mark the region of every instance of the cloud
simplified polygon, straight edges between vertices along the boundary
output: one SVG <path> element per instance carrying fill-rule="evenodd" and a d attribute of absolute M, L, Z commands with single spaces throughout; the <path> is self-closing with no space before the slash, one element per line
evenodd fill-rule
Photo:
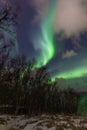
<path fill-rule="evenodd" d="M 62 58 L 65 59 L 66 58 L 70 58 L 77 55 L 77 53 L 73 50 L 68 50 L 62 54 Z"/>
<path fill-rule="evenodd" d="M 87 31 L 87 9 L 86 11 L 87 6 L 87 2 L 84 4 L 85 1 L 83 0 L 57 0 L 56 16 L 55 17 L 54 27 L 56 31 L 60 31 L 59 30 L 63 32 L 65 36 L 69 37 L 73 36 L 77 36 L 81 33 L 85 31 Z"/>
<path fill-rule="evenodd" d="M 75 36 L 78 37 L 82 32 L 87 31 L 87 0 L 56 0 L 57 4 L 56 3 L 56 8 L 53 4 L 53 7 L 51 8 L 55 8 L 55 13 L 54 25 L 53 25 L 56 32 L 60 30 L 60 32 L 62 32 L 64 36 L 69 37 Z M 44 17 L 47 13 L 47 11 L 49 8 L 51 0 L 32 0 L 30 4 L 31 4 L 31 5 L 36 11 L 37 12 L 35 18 L 34 17 L 34 22 L 37 22 Z"/>

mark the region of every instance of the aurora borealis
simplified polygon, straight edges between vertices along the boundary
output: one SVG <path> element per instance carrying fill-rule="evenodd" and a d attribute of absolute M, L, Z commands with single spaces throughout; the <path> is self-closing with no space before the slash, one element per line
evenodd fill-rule
<path fill-rule="evenodd" d="M 6 9 L 8 11 L 7 16 L 5 16 L 5 19 L 1 21 L 0 28 L 0 46 L 6 45 L 7 48 L 7 44 L 12 45 L 7 51 L 7 53 L 10 49 L 9 60 L 12 58 L 14 59 L 23 56 L 24 63 L 18 74 L 18 83 L 23 81 L 23 88 L 26 88 L 24 87 L 25 85 L 26 79 L 31 80 L 34 82 L 37 77 L 35 77 L 39 72 L 38 68 L 42 69 L 44 69 L 40 67 L 45 67 L 47 70 L 49 76 L 48 79 L 50 79 L 48 83 L 50 83 L 47 85 L 57 88 L 61 92 L 62 90 L 66 90 L 68 88 L 72 88 L 81 95 L 79 104 L 78 105 L 78 113 L 83 113 L 87 114 L 87 0 L 0 0 L 0 20 L 5 14 Z M 32 80 L 32 79 L 34 75 L 34 80 Z M 41 81 L 43 84 L 42 80 L 43 80 L 41 77 Z M 22 59 L 21 62 L 18 58 L 18 60 L 22 63 Z M 32 87 L 34 88 L 35 83 Z M 29 76 L 27 79 L 26 76 Z M 29 75 L 26 74 L 30 74 L 30 77 Z M 10 69 L 13 70 L 13 68 Z M 41 93 L 42 89 L 40 92 Z"/>
<path fill-rule="evenodd" d="M 18 2 L 20 9 L 18 17 L 18 24 L 16 27 L 10 26 L 11 33 L 7 32 L 8 33 L 10 38 L 15 42 L 15 54 L 25 55 L 28 59 L 26 60 L 35 59 L 36 63 L 35 62 L 34 68 L 38 68 L 43 66 L 47 67 L 52 79 L 57 78 L 63 78 L 70 81 L 71 80 L 82 78 L 83 79 L 87 77 L 87 25 L 87 8 L 86 10 L 87 3 L 86 1 L 82 2 L 82 0 L 66 0 L 66 4 L 64 0 L 32 0 L 32 3 L 28 0 L 17 0 L 19 1 L 13 0 L 7 0 L 13 4 L 13 9 L 14 7 L 14 1 Z M 82 83 L 82 87 L 83 85 L 87 83 Z M 13 34 L 14 30 L 16 30 L 15 33 L 14 32 Z"/>
<path fill-rule="evenodd" d="M 40 49 L 41 54 L 35 59 L 37 59 L 37 63 L 36 63 L 35 67 L 40 67 L 45 65 L 50 62 L 50 61 L 54 56 L 56 51 L 55 51 L 54 36 L 54 31 L 53 26 L 55 14 L 56 3 L 56 0 L 52 1 L 51 0 L 50 6 L 51 6 L 49 10 L 48 10 L 46 15 L 43 21 L 43 19 L 42 19 L 40 24 L 41 32 L 39 33 L 42 33 L 37 36 L 36 34 L 34 40 L 33 40 L 34 42 L 34 47 L 36 51 L 39 51 Z M 36 45 L 36 39 L 38 43 Z M 54 6 L 55 8 L 51 8 Z"/>
<path fill-rule="evenodd" d="M 57 75 L 58 78 L 71 79 L 75 78 L 86 77 L 87 73 L 87 67 L 79 67 L 81 68 L 76 68 L 72 70 L 68 71 L 64 73 L 60 73 L 58 77 Z M 56 77 L 56 76 L 55 75 L 55 77 Z"/>
<path fill-rule="evenodd" d="M 52 40 L 51 38 L 54 36 L 50 35 L 52 31 L 53 34 L 55 30 L 52 30 L 53 24 L 52 22 L 54 22 L 56 11 L 56 7 L 55 5 L 57 4 L 58 1 L 57 0 L 53 3 L 57 3 L 55 4 L 51 3 L 52 4 L 48 12 L 48 17 L 47 19 L 47 14 L 45 18 L 46 19 L 42 19 L 43 21 L 41 25 L 41 31 L 43 32 L 42 39 L 40 36 L 38 43 L 40 42 L 40 44 L 39 44 L 41 48 L 40 49 L 42 53 L 42 54 L 41 58 L 38 58 L 39 63 L 40 63 L 42 59 L 43 60 L 42 65 L 45 65 L 51 61 L 54 55 L 53 51 L 54 52 L 56 51 L 55 44 Z M 53 74 L 55 75 L 51 78 L 57 78 L 72 79 L 77 78 L 86 77 L 86 65 L 81 65 L 82 63 L 82 58 L 79 60 L 81 60 L 79 64 L 79 61 L 76 66 L 75 64 L 74 67 L 69 68 L 69 66 L 67 70 L 64 70 L 65 66 L 61 64 L 64 67 L 63 70 L 62 72 L 57 72 L 57 74 Z M 78 55 L 76 51 L 80 50 L 80 48 L 75 45 L 70 49 L 69 50 L 68 49 L 65 45 L 62 46 L 62 47 L 60 50 L 61 43 L 58 42 L 57 45 L 58 43 L 58 51 L 62 52 L 63 53 L 64 49 L 67 48 L 68 52 L 68 54 L 64 54 L 65 55 L 66 55 L 64 59 L 62 58 L 62 62 L 66 62 L 68 63 L 63 63 L 68 65 L 67 66 L 72 63 L 72 60 L 74 56 L 75 58 L 74 62 L 76 60 L 76 56 Z M 72 11 L 71 14 L 74 15 L 76 13 L 76 15 L 78 15 L 80 14 L 80 7 L 76 4 L 78 4 L 78 1 L 75 3 L 71 1 L 71 3 L 70 4 L 67 4 L 67 8 Z M 79 33 L 78 31 L 79 27 L 78 26 L 76 31 L 75 27 L 76 27 L 78 21 L 77 20 L 75 15 L 74 21 L 75 22 L 70 24 L 76 24 L 76 25 L 70 25 L 72 26 L 71 30 L 67 29 L 65 30 L 67 35 L 69 35 L 69 31 L 71 36 L 72 35 L 73 35 L 74 30 L 78 33 Z M 69 5 L 72 4 L 73 4 L 75 9 L 73 11 L 73 9 L 71 10 Z M 59 59 L 58 58 L 57 69 L 60 65 L 60 63 Z M 38 45 L 37 45 L 34 47 L 38 49 Z M 60 33 L 59 29 L 58 31 L 57 29 L 57 33 Z M 43 39 L 45 39 L 45 43 L 44 44 Z M 66 44 L 64 42 L 66 41 L 63 41 L 63 45 L 64 44 Z M 66 16 L 67 14 L 67 10 L 65 14 Z M 80 46 L 80 43 L 78 43 L 78 46 Z M 81 11 L 81 15 L 82 13 L 84 11 Z M 81 23 L 79 23 L 79 25 L 80 27 Z M 84 55 L 82 54 L 84 53 L 80 54 L 80 55 Z M 67 0 L 68 3 L 70 2 Z M 59 3 L 61 4 L 60 0 Z M 60 55 L 59 53 L 56 54 Z M 64 60 L 66 59 L 66 61 L 63 61 Z M 76 47 L 76 49 L 72 49 L 75 48 Z M 59 18 L 61 19 L 60 16 Z M 45 26 L 44 24 L 45 21 Z M 46 47 L 45 45 L 46 42 Z M 53 67 L 51 70 L 52 71 Z M 51 0 L 50 2 L 52 2 Z M 76 12 L 74 12 L 75 10 Z M 69 44 L 68 42 L 67 44 Z M 64 48 L 64 47 L 65 46 L 66 47 Z M 47 49 L 47 53 L 46 51 Z M 43 53 L 44 51 L 44 55 Z M 68 62 L 67 61 L 68 58 Z M 68 19 L 69 21 L 69 18 Z M 68 21 L 67 22 L 68 24 Z M 73 53 L 70 53 L 71 52 Z"/>

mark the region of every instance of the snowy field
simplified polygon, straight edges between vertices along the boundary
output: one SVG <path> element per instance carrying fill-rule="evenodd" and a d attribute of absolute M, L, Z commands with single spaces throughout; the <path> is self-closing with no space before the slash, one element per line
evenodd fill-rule
<path fill-rule="evenodd" d="M 73 116 L 57 115 L 44 115 L 28 118 L 30 117 L 24 116 L 15 116 L 4 115 L 0 116 L 0 130 L 87 130 L 87 116 Z"/>

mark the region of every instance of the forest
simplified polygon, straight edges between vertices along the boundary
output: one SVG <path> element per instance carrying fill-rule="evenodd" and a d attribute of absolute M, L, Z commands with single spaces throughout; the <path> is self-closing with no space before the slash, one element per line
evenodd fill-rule
<path fill-rule="evenodd" d="M 56 80 L 55 82 L 51 82 L 51 80 L 50 76 L 45 67 L 42 67 L 37 69 L 33 69 L 34 61 L 27 62 L 25 57 L 23 56 L 18 56 L 14 58 L 11 58 L 9 55 L 9 46 L 2 46 L 4 47 L 0 48 L 0 113 L 17 114 L 24 114 L 35 115 L 43 113 L 48 113 L 53 114 L 57 113 L 72 114 L 72 113 L 76 114 L 78 109 L 78 105 L 80 97 L 80 94 L 73 89 L 72 88 L 62 89 L 64 90 L 58 89 L 62 87 L 57 85 L 59 84 L 56 84 Z"/>

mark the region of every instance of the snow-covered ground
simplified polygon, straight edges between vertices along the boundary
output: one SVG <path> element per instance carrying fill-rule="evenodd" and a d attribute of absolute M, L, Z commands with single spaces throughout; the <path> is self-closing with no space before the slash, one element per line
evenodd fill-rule
<path fill-rule="evenodd" d="M 87 116 L 73 116 L 57 115 L 43 115 L 34 117 L 30 117 L 30 118 L 27 116 L 15 116 L 5 115 L 1 115 L 0 118 L 0 130 L 87 130 Z"/>

